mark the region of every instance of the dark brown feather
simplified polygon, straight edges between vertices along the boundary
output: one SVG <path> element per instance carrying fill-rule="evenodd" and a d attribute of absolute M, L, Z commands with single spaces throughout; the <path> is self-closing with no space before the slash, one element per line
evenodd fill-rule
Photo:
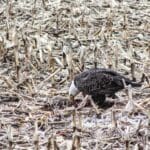
<path fill-rule="evenodd" d="M 99 106 L 105 108 L 110 107 L 115 103 L 106 101 L 105 102 L 106 96 L 112 97 L 115 97 L 115 93 L 124 88 L 123 79 L 127 85 L 130 84 L 133 86 L 141 86 L 141 84 L 139 83 L 132 82 L 131 80 L 125 77 L 114 71 L 109 69 L 99 68 L 96 69 L 91 69 L 83 72 L 76 76 L 74 80 L 75 85 L 78 89 L 81 92 L 85 95 L 87 94 L 92 96 L 93 99 L 95 103 Z"/>
<path fill-rule="evenodd" d="M 98 68 L 100 69 L 90 69 L 81 73 L 75 77 L 74 81 L 75 85 L 79 90 L 85 94 L 92 95 L 93 99 L 95 99 L 101 97 L 102 101 L 105 101 L 105 96 L 108 95 L 108 96 L 110 95 L 114 96 L 115 94 L 115 93 L 124 88 L 123 81 L 121 80 L 125 79 L 124 80 L 127 85 L 130 84 L 134 86 L 140 86 L 140 84 L 132 82 L 131 80 L 127 78 L 112 70 L 108 69 Z"/>

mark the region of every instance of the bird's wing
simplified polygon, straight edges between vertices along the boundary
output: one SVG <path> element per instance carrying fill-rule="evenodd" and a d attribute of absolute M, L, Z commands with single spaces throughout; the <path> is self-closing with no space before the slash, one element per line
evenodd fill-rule
<path fill-rule="evenodd" d="M 87 94 L 91 94 L 95 93 L 100 94 L 104 94 L 115 93 L 113 92 L 120 90 L 118 89 L 122 89 L 123 84 L 121 84 L 122 82 L 120 78 L 119 79 L 117 75 L 113 75 L 105 72 L 105 73 L 101 71 L 94 70 L 92 71 L 87 71 L 80 74 L 75 78 L 75 84 L 79 90 Z"/>
<path fill-rule="evenodd" d="M 109 74 L 113 76 L 123 76 L 117 72 L 110 69 L 102 68 L 96 68 L 98 69 L 93 68 L 88 71 L 93 72 L 94 72 L 94 71 L 98 73 L 99 72 L 100 73 L 104 73 Z"/>
<path fill-rule="evenodd" d="M 99 74 L 103 73 L 108 75 L 109 77 L 109 75 L 114 79 L 112 81 L 114 82 L 112 82 L 114 86 L 114 84 L 117 85 L 118 88 L 124 88 L 123 81 L 124 80 L 127 85 L 130 84 L 134 87 L 140 87 L 141 85 L 141 83 L 134 82 L 128 78 L 110 69 L 97 69 L 98 74 Z"/>
<path fill-rule="evenodd" d="M 106 74 L 111 75 L 113 78 L 115 83 L 119 86 L 123 86 L 123 81 L 122 83 L 123 79 L 127 85 L 130 84 L 134 86 L 135 83 L 135 87 L 137 85 L 141 85 L 133 82 L 128 78 L 122 75 L 121 74 L 110 69 L 107 69 L 103 68 L 105 69 L 101 69 L 100 68 L 99 73 L 102 72 Z"/>

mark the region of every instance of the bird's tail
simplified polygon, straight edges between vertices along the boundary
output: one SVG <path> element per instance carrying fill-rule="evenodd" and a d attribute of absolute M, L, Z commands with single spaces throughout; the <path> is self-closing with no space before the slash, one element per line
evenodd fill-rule
<path fill-rule="evenodd" d="M 127 78 L 124 78 L 126 84 L 129 85 L 129 84 L 133 87 L 141 87 L 142 85 L 142 83 L 140 82 L 135 82 Z"/>
<path fill-rule="evenodd" d="M 141 87 L 143 85 L 141 83 L 131 82 L 132 87 Z"/>

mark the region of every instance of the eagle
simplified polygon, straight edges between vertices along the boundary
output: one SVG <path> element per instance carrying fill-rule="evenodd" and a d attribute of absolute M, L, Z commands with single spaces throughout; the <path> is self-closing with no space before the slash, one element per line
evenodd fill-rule
<path fill-rule="evenodd" d="M 106 96 L 109 97 L 115 98 L 115 93 L 123 89 L 124 89 L 124 82 L 126 85 L 130 85 L 129 84 L 133 87 L 137 87 L 141 86 L 141 83 L 137 83 L 124 76 L 117 72 L 110 69 L 100 68 L 91 68 L 93 69 L 86 70 L 75 76 L 71 83 L 69 90 L 69 95 L 71 100 L 73 101 L 75 96 L 81 92 L 84 94 L 82 95 L 91 95 L 92 98 L 95 103 L 100 107 L 111 105 L 107 107 L 110 107 L 114 104 L 112 103 L 107 103 L 109 102 L 104 100 L 106 100 Z"/>

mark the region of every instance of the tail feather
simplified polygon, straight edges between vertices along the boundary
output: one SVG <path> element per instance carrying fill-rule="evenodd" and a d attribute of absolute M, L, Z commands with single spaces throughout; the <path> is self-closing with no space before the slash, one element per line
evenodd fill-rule
<path fill-rule="evenodd" d="M 126 84 L 129 85 L 129 84 L 133 87 L 138 87 L 142 86 L 142 83 L 140 82 L 133 82 L 133 81 L 129 79 L 124 77 L 125 78 L 123 78 Z"/>
<path fill-rule="evenodd" d="M 141 83 L 131 82 L 132 87 L 139 87 L 143 85 Z"/>

